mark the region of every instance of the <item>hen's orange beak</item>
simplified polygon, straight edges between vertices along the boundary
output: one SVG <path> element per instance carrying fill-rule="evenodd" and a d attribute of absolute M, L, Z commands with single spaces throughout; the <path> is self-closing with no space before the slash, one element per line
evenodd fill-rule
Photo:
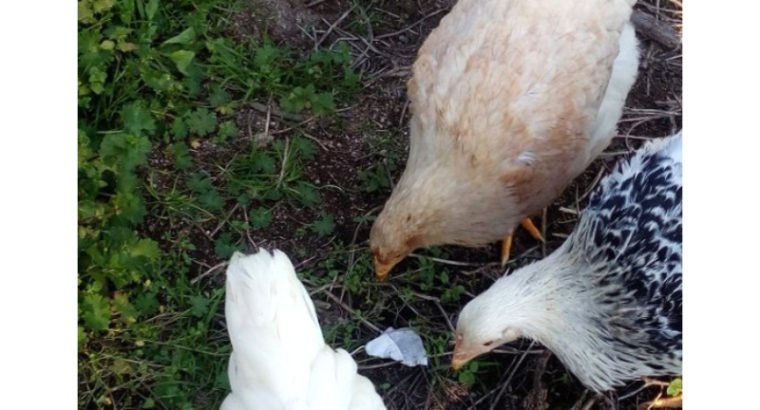
<path fill-rule="evenodd" d="M 462 360 L 455 357 L 452 360 L 451 366 L 453 370 L 458 371 L 465 365 L 470 361 L 466 360 Z"/>
<path fill-rule="evenodd" d="M 379 260 L 376 254 L 373 254 L 373 258 L 376 276 L 379 281 L 384 281 L 387 277 L 389 272 L 393 268 L 394 264 L 384 263 Z"/>
<path fill-rule="evenodd" d="M 472 354 L 466 351 L 463 347 L 462 335 L 457 335 L 456 337 L 452 360 L 451 365 L 454 371 L 458 371 L 465 365 L 479 354 Z"/>

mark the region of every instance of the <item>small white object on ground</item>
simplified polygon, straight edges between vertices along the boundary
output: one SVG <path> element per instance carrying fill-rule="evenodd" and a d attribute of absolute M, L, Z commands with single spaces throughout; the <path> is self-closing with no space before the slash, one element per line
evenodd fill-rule
<path fill-rule="evenodd" d="M 418 365 L 427 366 L 427 355 L 424 348 L 422 340 L 418 334 L 410 328 L 406 328 L 394 329 L 390 327 L 379 336 L 366 344 L 365 349 L 366 353 L 370 356 L 382 358 L 389 358 L 410 367 L 413 367 Z"/>

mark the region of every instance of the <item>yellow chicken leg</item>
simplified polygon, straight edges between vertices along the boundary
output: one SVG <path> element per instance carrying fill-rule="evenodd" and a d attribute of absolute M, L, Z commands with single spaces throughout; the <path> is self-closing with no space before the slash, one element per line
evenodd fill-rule
<path fill-rule="evenodd" d="M 533 238 L 542 242 L 546 242 L 537 227 L 535 226 L 530 218 L 526 218 L 521 221 L 521 226 L 528 231 Z"/>
<path fill-rule="evenodd" d="M 505 266 L 509 259 L 512 242 L 513 233 L 511 233 L 505 237 L 502 242 L 501 255 L 501 265 L 502 269 Z"/>
<path fill-rule="evenodd" d="M 504 238 L 502 242 L 501 255 L 501 266 L 504 267 L 509 259 L 512 242 L 513 232 Z M 532 237 L 542 242 L 546 242 L 538 229 L 529 218 L 525 218 L 525 219 L 521 221 L 521 226 L 529 232 Z"/>

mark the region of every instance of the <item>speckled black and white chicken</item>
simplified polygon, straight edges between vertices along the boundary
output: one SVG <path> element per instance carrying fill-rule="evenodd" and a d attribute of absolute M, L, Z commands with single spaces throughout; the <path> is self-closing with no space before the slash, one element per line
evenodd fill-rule
<path fill-rule="evenodd" d="M 589 388 L 601 392 L 640 377 L 681 374 L 682 355 L 682 138 L 680 133 L 675 136 L 650 142 L 628 159 L 620 163 L 593 194 L 574 231 L 558 249 L 545 259 L 524 267 L 498 280 L 486 291 L 468 303 L 459 316 L 456 332 L 456 345 L 452 365 L 456 368 L 504 343 L 523 337 L 537 340 L 548 348 Z"/>

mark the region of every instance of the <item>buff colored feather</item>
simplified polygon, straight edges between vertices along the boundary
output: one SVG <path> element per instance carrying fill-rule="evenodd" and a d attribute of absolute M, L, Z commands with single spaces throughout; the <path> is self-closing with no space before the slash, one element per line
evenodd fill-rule
<path fill-rule="evenodd" d="M 580 2 L 561 0 L 460 0 L 421 46 L 408 87 L 412 112 L 409 155 L 405 171 L 371 230 L 370 244 L 377 265 L 393 266 L 416 248 L 444 244 L 479 247 L 509 235 L 520 221 L 547 206 L 609 144 L 638 67 L 638 53 L 634 31 L 629 22 L 634 0 L 591 0 Z"/>

